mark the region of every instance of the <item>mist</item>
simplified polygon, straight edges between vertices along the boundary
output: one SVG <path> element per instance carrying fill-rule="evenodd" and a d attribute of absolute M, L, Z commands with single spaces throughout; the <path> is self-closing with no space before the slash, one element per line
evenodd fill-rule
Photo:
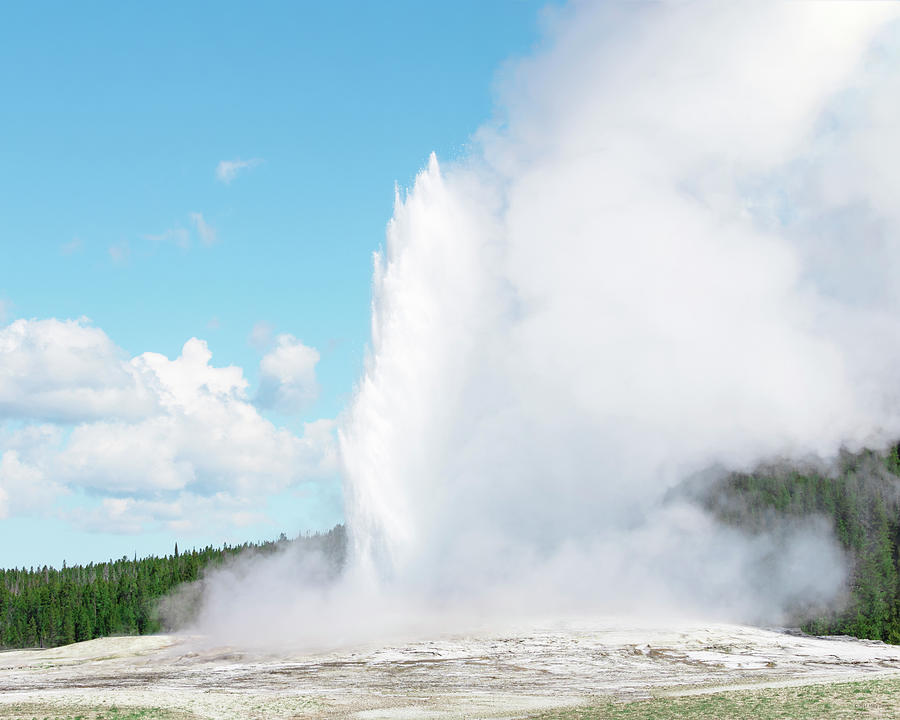
<path fill-rule="evenodd" d="M 544 13 L 545 39 L 530 57 L 508 63 L 498 76 L 497 110 L 460 157 L 442 163 L 432 155 L 411 189 L 398 192 L 384 247 L 374 257 L 371 343 L 363 376 L 339 426 L 350 552 L 343 576 L 320 583 L 314 561 L 284 556 L 213 576 L 197 628 L 225 641 L 327 645 L 561 613 L 685 615 L 763 623 L 780 623 L 792 605 L 840 602 L 845 560 L 827 525 L 814 519 L 759 536 L 726 528 L 672 489 L 710 468 L 743 472 L 766 462 L 830 462 L 846 449 L 882 448 L 900 436 L 900 287 L 893 280 L 900 264 L 900 133 L 900 6 L 890 3 L 576 3 Z"/>

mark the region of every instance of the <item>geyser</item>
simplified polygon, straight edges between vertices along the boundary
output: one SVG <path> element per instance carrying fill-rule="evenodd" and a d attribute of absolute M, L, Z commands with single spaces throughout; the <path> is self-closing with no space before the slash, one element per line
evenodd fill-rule
<path fill-rule="evenodd" d="M 478 613 L 665 610 L 773 621 L 792 601 L 829 601 L 843 583 L 841 557 L 826 526 L 813 522 L 786 530 L 776 555 L 773 539 L 725 529 L 690 504 L 662 502 L 671 487 L 712 467 L 739 470 L 767 461 L 833 457 L 842 447 L 876 446 L 900 435 L 900 288 L 894 280 L 900 257 L 900 146 L 900 4 L 850 2 L 808 3 L 576 3 L 547 17 L 546 43 L 534 56 L 509 66 L 500 79 L 497 116 L 475 136 L 471 153 L 441 168 L 433 156 L 408 193 L 398 196 L 383 251 L 374 258 L 371 353 L 340 432 L 352 557 L 343 585 L 319 594 L 253 580 L 280 614 L 278 639 L 287 625 L 327 642 L 356 637 L 379 627 L 408 628 L 408 617 L 440 619 Z M 248 625 L 213 599 L 207 620 L 230 630 Z"/>
<path fill-rule="evenodd" d="M 551 20 L 547 48 L 505 74 L 499 118 L 479 133 L 472 154 L 442 169 L 434 157 L 396 207 L 374 274 L 371 356 L 341 436 L 347 482 L 347 513 L 359 561 L 394 583 L 431 587 L 437 594 L 516 583 L 540 567 L 566 588 L 588 585 L 597 604 L 679 580 L 707 603 L 740 595 L 760 598 L 746 582 L 747 563 L 758 555 L 749 544 L 718 529 L 695 510 L 658 508 L 664 492 L 685 477 L 715 465 L 739 470 L 762 460 L 834 455 L 842 445 L 882 442 L 898 432 L 898 295 L 883 273 L 897 264 L 897 209 L 878 183 L 899 187 L 900 171 L 870 136 L 873 129 L 885 148 L 897 147 L 898 134 L 885 121 L 898 119 L 895 5 L 846 3 L 576 3 Z M 834 555 L 825 552 L 794 580 L 805 588 L 827 592 L 834 579 Z M 782 598 L 800 589 L 787 575 L 763 590 Z"/>

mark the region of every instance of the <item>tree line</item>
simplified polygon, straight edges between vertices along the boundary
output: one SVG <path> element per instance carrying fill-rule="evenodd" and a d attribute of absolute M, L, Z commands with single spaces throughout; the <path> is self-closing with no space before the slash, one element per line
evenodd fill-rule
<path fill-rule="evenodd" d="M 886 455 L 868 451 L 843 454 L 836 468 L 823 469 L 774 466 L 747 473 L 730 473 L 717 481 L 685 491 L 722 522 L 749 532 L 777 534 L 784 524 L 815 517 L 826 519 L 849 560 L 850 570 L 845 601 L 839 608 L 796 608 L 795 619 L 804 631 L 814 634 L 843 634 L 900 644 L 900 454 L 895 446 Z M 327 532 L 289 540 L 283 535 L 276 541 L 197 549 L 165 556 L 54 568 L 0 570 L 0 648 L 48 647 L 110 635 L 154 633 L 162 630 L 159 601 L 180 586 L 188 588 L 208 570 L 244 553 L 267 554 L 291 546 L 319 554 L 336 573 L 346 557 L 346 532 L 341 524 Z"/>
<path fill-rule="evenodd" d="M 885 455 L 866 450 L 856 454 L 844 453 L 835 468 L 824 471 L 811 468 L 803 471 L 792 468 L 763 468 L 751 474 L 732 474 L 712 486 L 705 494 L 704 504 L 719 519 L 732 526 L 755 532 L 777 532 L 779 524 L 817 516 L 825 519 L 833 528 L 835 537 L 845 552 L 850 564 L 845 600 L 839 608 L 821 609 L 796 608 L 795 619 L 804 631 L 813 634 L 848 635 L 900 644 L 900 464 L 896 445 Z"/>
<path fill-rule="evenodd" d="M 278 540 L 237 545 L 210 546 L 179 553 L 176 543 L 173 554 L 161 557 L 127 558 L 94 564 L 65 566 L 60 569 L 49 567 L 0 570 L 0 648 L 50 647 L 112 635 L 133 635 L 159 632 L 162 628 L 156 608 L 159 600 L 180 585 L 198 580 L 204 572 L 244 553 L 266 554 L 293 546 L 300 550 L 321 553 L 331 565 L 341 565 L 346 552 L 346 536 L 342 524 L 327 532 L 300 536 L 290 541 L 283 533 Z"/>

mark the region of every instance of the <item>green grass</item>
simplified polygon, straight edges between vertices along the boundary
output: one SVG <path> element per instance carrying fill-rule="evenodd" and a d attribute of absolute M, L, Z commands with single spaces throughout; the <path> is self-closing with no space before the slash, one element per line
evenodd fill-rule
<path fill-rule="evenodd" d="M 796 720 L 810 720 L 864 718 L 900 718 L 900 679 L 892 678 L 843 683 L 781 688 L 767 688 L 675 697 L 656 697 L 652 699 L 622 703 L 607 701 L 590 706 L 547 712 L 533 716 L 534 720 Z"/>

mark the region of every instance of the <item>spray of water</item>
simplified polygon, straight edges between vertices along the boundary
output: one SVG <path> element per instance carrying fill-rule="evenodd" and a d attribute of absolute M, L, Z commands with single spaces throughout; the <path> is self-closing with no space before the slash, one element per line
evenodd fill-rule
<path fill-rule="evenodd" d="M 442 168 L 433 156 L 408 193 L 398 196 L 384 249 L 374 260 L 371 354 L 340 434 L 352 552 L 347 576 L 323 601 L 283 584 L 264 590 L 283 626 L 316 627 L 333 641 L 354 637 L 365 627 L 411 627 L 410 617 L 445 623 L 473 612 L 490 615 L 568 611 L 677 610 L 769 621 L 796 599 L 829 601 L 839 590 L 843 574 L 840 554 L 824 526 L 812 523 L 787 529 L 778 541 L 722 528 L 692 505 L 662 502 L 673 485 L 708 468 L 747 469 L 762 461 L 833 457 L 840 449 L 881 444 L 900 434 L 900 288 L 893 280 L 900 262 L 900 132 L 900 6 L 889 3 L 576 3 L 547 17 L 546 45 L 530 58 L 508 67 L 501 79 L 498 116 L 476 135 L 470 154 Z M 230 606 L 212 592 L 207 627 L 248 627 L 235 608 L 254 602 L 232 586 Z"/>

